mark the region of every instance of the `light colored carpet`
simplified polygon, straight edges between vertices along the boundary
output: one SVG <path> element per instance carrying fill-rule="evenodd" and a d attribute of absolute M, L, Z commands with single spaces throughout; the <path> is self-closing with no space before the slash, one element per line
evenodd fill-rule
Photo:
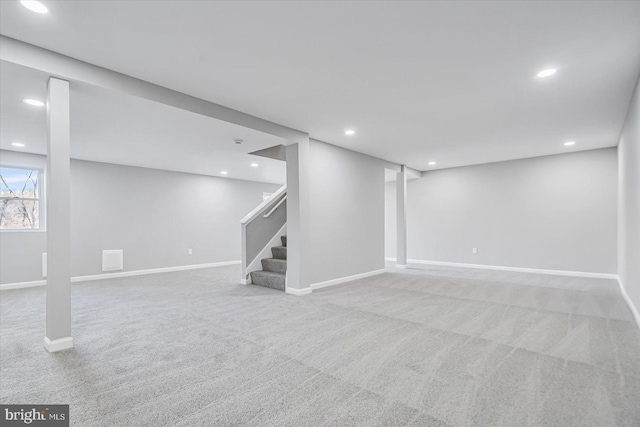
<path fill-rule="evenodd" d="M 44 349 L 44 287 L 0 292 L 0 403 L 70 403 L 72 426 L 196 426 L 200 425 L 311 426 L 325 425 L 584 426 L 640 426 L 640 335 L 614 281 L 439 267 L 401 270 L 321 290 L 300 298 L 274 290 L 237 284 L 237 266 L 73 284 L 73 332 L 76 350 L 50 355 Z"/>

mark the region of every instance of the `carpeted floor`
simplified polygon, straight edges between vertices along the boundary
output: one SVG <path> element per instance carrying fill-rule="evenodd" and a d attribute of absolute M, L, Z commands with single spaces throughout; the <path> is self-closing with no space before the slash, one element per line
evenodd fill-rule
<path fill-rule="evenodd" d="M 226 267 L 75 284 L 72 288 L 74 350 L 49 355 L 42 346 L 44 330 L 44 287 L 0 292 L 0 403 L 70 403 L 73 426 L 188 426 L 209 425 L 300 426 L 340 425 L 495 426 L 640 426 L 640 332 L 614 281 L 439 267 L 390 271 L 378 276 L 320 290 L 300 298 L 262 287 L 238 285 L 239 267 Z"/>

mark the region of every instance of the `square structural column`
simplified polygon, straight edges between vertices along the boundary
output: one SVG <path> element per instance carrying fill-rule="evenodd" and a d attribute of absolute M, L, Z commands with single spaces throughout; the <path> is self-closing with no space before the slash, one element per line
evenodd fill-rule
<path fill-rule="evenodd" d="M 407 192 L 407 171 L 406 166 L 402 165 L 401 167 L 401 171 L 397 173 L 397 225 L 396 229 L 397 233 L 396 263 L 396 267 L 401 268 L 406 268 L 407 262 L 407 239 L 406 214 Z"/>
<path fill-rule="evenodd" d="M 286 293 L 299 296 L 311 293 L 310 283 L 307 279 L 308 275 L 310 215 L 309 183 L 310 163 L 310 143 L 308 140 L 287 146 L 286 152 L 287 158 L 287 254 Z"/>
<path fill-rule="evenodd" d="M 69 82 L 51 77 L 48 82 L 47 91 L 47 115 L 48 137 L 47 145 L 46 194 L 47 261 L 46 310 L 46 335 L 44 339 L 45 347 L 49 352 L 56 352 L 74 347 L 71 335 L 71 283 L 70 266 L 71 262 L 70 225 L 70 105 Z"/>

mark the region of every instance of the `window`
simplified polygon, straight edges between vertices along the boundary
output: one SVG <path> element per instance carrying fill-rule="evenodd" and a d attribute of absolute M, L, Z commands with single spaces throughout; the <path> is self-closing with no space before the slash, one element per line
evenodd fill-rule
<path fill-rule="evenodd" d="M 41 229 L 42 195 L 42 190 L 41 186 L 42 178 L 42 170 L 36 169 L 28 169 L 5 167 L 0 167 L 0 230 L 37 230 Z"/>
<path fill-rule="evenodd" d="M 271 198 L 271 197 L 273 193 L 269 193 L 263 192 L 263 202 L 266 201 Z"/>

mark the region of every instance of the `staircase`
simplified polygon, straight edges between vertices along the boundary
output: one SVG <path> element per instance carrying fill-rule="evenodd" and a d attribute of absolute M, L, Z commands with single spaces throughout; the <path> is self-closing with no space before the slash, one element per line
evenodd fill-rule
<path fill-rule="evenodd" d="M 250 272 L 252 284 L 284 291 L 287 266 L 287 236 L 281 236 L 282 246 L 271 247 L 272 258 L 266 258 L 261 260 L 263 270 Z"/>

